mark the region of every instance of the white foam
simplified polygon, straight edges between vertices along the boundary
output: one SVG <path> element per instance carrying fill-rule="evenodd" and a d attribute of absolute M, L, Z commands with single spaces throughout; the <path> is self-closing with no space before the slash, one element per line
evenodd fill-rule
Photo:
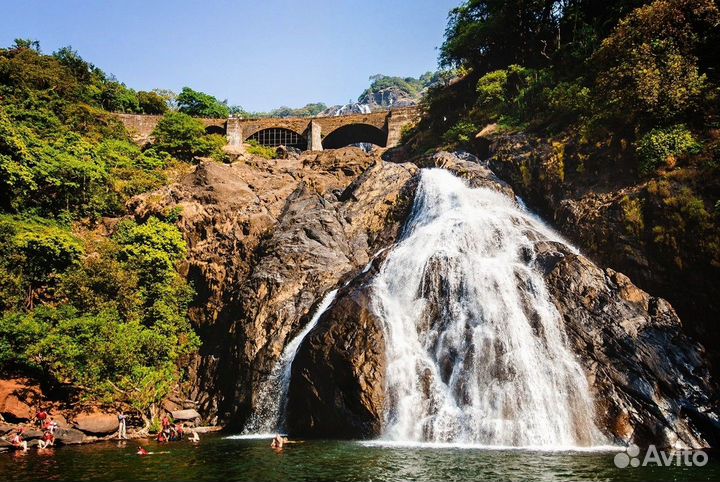
<path fill-rule="evenodd" d="M 456 447 L 495 447 L 573 448 L 603 446 L 608 442 L 595 426 L 593 402 L 583 370 L 568 346 L 560 316 L 547 291 L 541 270 L 535 263 L 537 241 L 565 242 L 562 238 L 527 211 L 521 209 L 507 196 L 488 188 L 472 188 L 445 169 L 423 169 L 411 214 L 399 242 L 392 248 L 373 283 L 373 308 L 382 322 L 386 340 L 387 376 L 387 399 L 384 439 L 406 443 L 451 443 Z"/>

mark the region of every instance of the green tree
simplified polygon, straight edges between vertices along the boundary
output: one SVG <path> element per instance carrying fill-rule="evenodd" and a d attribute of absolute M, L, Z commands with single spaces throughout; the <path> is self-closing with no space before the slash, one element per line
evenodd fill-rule
<path fill-rule="evenodd" d="M 180 160 L 189 161 L 198 156 L 205 156 L 220 155 L 222 146 L 227 142 L 222 136 L 214 135 L 206 135 L 204 127 L 201 122 L 182 112 L 169 112 L 158 123 L 153 132 L 155 142 L 154 147 L 159 151 L 166 152 Z"/>
<path fill-rule="evenodd" d="M 604 41 L 594 58 L 601 69 L 597 81 L 597 97 L 603 108 L 618 118 L 630 123 L 640 120 L 668 122 L 683 118 L 688 112 L 696 110 L 705 90 L 707 77 L 701 70 L 696 54 L 699 46 L 711 31 L 720 24 L 720 13 L 712 0 L 659 0 L 638 9 L 622 20 L 615 31 Z"/>
<path fill-rule="evenodd" d="M 184 87 L 179 95 L 177 95 L 176 100 L 179 111 L 194 117 L 219 118 L 225 118 L 229 117 L 230 111 L 226 102 L 221 102 L 214 97 L 208 94 L 194 90 L 188 87 Z"/>
<path fill-rule="evenodd" d="M 138 103 L 141 112 L 145 114 L 150 114 L 161 115 L 168 111 L 168 104 L 165 98 L 156 92 L 139 91 L 137 94 Z"/>

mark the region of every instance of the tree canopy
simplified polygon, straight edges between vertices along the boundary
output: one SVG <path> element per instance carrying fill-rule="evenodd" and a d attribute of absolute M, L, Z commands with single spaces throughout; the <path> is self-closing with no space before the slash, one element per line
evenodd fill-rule
<path fill-rule="evenodd" d="M 185 86 L 175 99 L 176 104 L 179 111 L 194 117 L 217 118 L 225 118 L 229 117 L 230 111 L 226 101 L 222 102 L 208 94 L 194 90 Z"/>

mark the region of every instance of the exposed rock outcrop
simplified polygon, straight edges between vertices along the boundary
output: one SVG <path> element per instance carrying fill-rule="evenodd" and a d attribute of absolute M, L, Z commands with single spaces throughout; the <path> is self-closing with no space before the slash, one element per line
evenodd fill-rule
<path fill-rule="evenodd" d="M 575 254 L 563 245 L 548 242 L 539 237 L 533 258 L 545 275 L 546 283 L 563 322 L 570 345 L 585 370 L 595 400 L 599 427 L 612 443 L 655 444 L 680 448 L 714 445 L 720 433 L 718 421 L 717 388 L 711 379 L 703 347 L 682 334 L 681 322 L 668 302 L 650 295 L 633 285 L 627 277 L 610 269 L 601 269 L 583 256 Z M 383 328 L 371 309 L 370 283 L 381 258 L 372 269 L 362 273 L 339 292 L 335 301 L 301 345 L 293 369 L 288 408 L 291 432 L 304 436 L 354 438 L 366 438 L 378 435 L 382 429 L 385 395 L 382 388 L 385 373 Z M 426 167 L 442 166 L 465 178 L 471 185 L 490 187 L 512 197 L 513 191 L 486 167 L 475 162 L 472 157 L 441 153 L 419 162 Z"/>
<path fill-rule="evenodd" d="M 596 411 L 601 429 L 616 441 L 641 445 L 654 444 L 676 448 L 699 447 L 717 444 L 720 433 L 720 424 L 718 419 L 717 388 L 711 379 L 703 348 L 682 333 L 680 320 L 667 300 L 651 296 L 635 286 L 626 276 L 611 269 L 600 269 L 584 256 L 571 253 L 564 246 L 543 244 L 539 249 L 538 261 L 546 271 L 546 283 L 564 322 L 566 332 L 575 353 L 585 369 L 596 401 Z"/>
<path fill-rule="evenodd" d="M 374 270 L 369 270 L 359 276 L 349 285 L 339 290 L 337 299 L 319 320 L 317 325 L 306 337 L 293 362 L 291 383 L 288 399 L 288 428 L 291 434 L 300 434 L 304 437 L 325 438 L 368 438 L 381 435 L 384 406 L 385 345 L 382 326 L 370 307 L 370 288 L 366 282 L 372 278 Z"/>
<path fill-rule="evenodd" d="M 583 249 L 597 263 L 625 273 L 643 289 L 669 300 L 684 320 L 684 332 L 706 342 L 713 372 L 716 376 L 720 370 L 720 351 L 714 349 L 720 342 L 720 332 L 714 328 L 720 312 L 720 284 L 712 281 L 720 278 L 720 233 L 712 217 L 718 214 L 711 204 L 717 199 L 716 183 L 706 182 L 701 174 L 689 168 L 668 172 L 651 179 L 643 179 L 633 171 L 632 156 L 622 144 L 616 148 L 587 147 L 571 138 L 553 141 L 518 134 L 492 136 L 487 162 L 492 170 L 511 185 L 527 204 Z"/>
<path fill-rule="evenodd" d="M 6 420 L 14 422 L 25 422 L 31 420 L 35 414 L 34 404 L 40 401 L 41 397 L 40 389 L 30 381 L 25 379 L 9 379 L 5 380 L 0 380 L 0 415 Z"/>
<path fill-rule="evenodd" d="M 94 435 L 106 435 L 117 431 L 119 422 L 118 421 L 117 415 L 103 412 L 98 410 L 93 410 L 86 412 L 81 412 L 75 416 L 74 427 L 83 432 Z"/>
<path fill-rule="evenodd" d="M 204 162 L 178 183 L 163 190 L 135 198 L 131 205 L 137 216 L 164 215 L 179 207 L 182 212 L 178 223 L 191 249 L 185 270 L 198 291 L 191 314 L 204 345 L 193 367 L 189 395 L 204 418 L 242 426 L 256 403 L 255 389 L 265 380 L 287 344 L 309 320 L 312 309 L 329 290 L 340 287 L 337 297 L 302 343 L 293 365 L 288 407 L 290 432 L 305 437 L 366 438 L 381 434 L 385 404 L 385 357 L 383 328 L 371 309 L 370 283 L 384 255 L 378 255 L 368 270 L 362 270 L 380 250 L 394 244 L 412 205 L 420 167 L 445 167 L 474 186 L 490 187 L 514 199 L 513 189 L 491 171 L 499 161 L 487 165 L 472 156 L 441 153 L 410 164 L 389 163 L 355 148 L 276 160 L 247 158 L 230 165 Z M 680 446 L 700 446 L 715 443 L 717 431 L 717 389 L 710 379 L 703 348 L 682 334 L 680 320 L 668 303 L 637 288 L 625 276 L 610 269 L 603 270 L 584 257 L 539 239 L 536 260 L 542 267 L 571 344 L 586 371 L 595 396 L 599 425 L 612 440 Z M 555 200 L 555 189 L 541 195 Z"/>
<path fill-rule="evenodd" d="M 366 264 L 373 253 L 393 240 L 412 198 L 412 191 L 408 186 L 417 170 L 417 166 L 387 163 L 359 149 L 350 148 L 329 152 L 307 153 L 297 159 L 273 160 L 250 158 L 228 166 L 206 161 L 179 183 L 164 190 L 135 198 L 132 207 L 137 216 L 162 215 L 178 207 L 182 210 L 179 226 L 190 246 L 187 272 L 198 293 L 191 315 L 203 340 L 203 348 L 194 368 L 192 398 L 199 402 L 198 409 L 211 420 L 218 412 L 223 422 L 241 425 L 253 407 L 253 389 L 267 376 L 289 338 L 295 334 L 320 296 Z"/>

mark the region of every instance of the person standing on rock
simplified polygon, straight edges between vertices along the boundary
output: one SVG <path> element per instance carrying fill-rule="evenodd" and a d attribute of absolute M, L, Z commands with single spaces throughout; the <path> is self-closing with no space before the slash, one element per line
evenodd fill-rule
<path fill-rule="evenodd" d="M 161 421 L 163 430 L 169 430 L 170 426 L 170 420 L 166 413 Z"/>
<path fill-rule="evenodd" d="M 121 411 L 118 415 L 118 420 L 119 424 L 118 431 L 118 439 L 127 439 L 126 428 L 126 415 Z"/>
<path fill-rule="evenodd" d="M 41 409 L 37 412 L 36 417 L 36 422 L 38 426 L 42 429 L 45 422 L 48 416 L 48 413 L 43 409 Z"/>

